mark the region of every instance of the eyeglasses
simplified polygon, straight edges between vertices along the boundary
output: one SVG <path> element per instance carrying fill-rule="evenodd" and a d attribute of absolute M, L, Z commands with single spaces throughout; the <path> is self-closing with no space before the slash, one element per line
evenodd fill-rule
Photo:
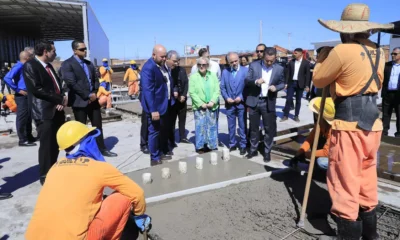
<path fill-rule="evenodd" d="M 77 50 L 82 52 L 87 51 L 87 48 L 79 48 L 81 49 L 77 49 Z"/>
<path fill-rule="evenodd" d="M 391 53 L 392 56 L 397 56 L 399 54 L 397 53 Z"/>
<path fill-rule="evenodd" d="M 202 68 L 205 67 L 205 68 L 209 65 L 207 64 L 197 64 L 198 68 Z"/>
<path fill-rule="evenodd" d="M 256 50 L 256 53 L 264 53 L 264 50 Z"/>

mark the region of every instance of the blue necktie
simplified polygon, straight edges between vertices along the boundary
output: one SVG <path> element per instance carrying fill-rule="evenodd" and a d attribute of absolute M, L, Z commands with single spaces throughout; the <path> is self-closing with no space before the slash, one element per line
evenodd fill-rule
<path fill-rule="evenodd" d="M 81 60 L 81 65 L 87 77 L 89 84 L 90 91 L 92 91 L 92 87 L 91 83 L 90 76 L 86 68 L 85 69 L 85 64 L 83 60 Z"/>
<path fill-rule="evenodd" d="M 235 79 L 236 73 L 237 71 L 234 69 L 232 71 L 232 75 Z"/>

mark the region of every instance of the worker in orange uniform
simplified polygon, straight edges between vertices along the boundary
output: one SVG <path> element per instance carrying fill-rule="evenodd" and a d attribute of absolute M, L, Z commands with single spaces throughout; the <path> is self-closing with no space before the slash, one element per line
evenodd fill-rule
<path fill-rule="evenodd" d="M 332 133 L 330 144 L 329 165 L 327 175 L 327 184 L 332 203 L 331 212 L 337 216 L 338 234 L 338 239 L 358 239 L 362 237 L 367 240 L 378 239 L 376 209 L 378 203 L 377 184 L 377 154 L 379 147 L 383 128 L 376 102 L 378 92 L 381 88 L 383 82 L 385 59 L 384 51 L 375 43 L 369 40 L 371 30 L 393 28 L 393 24 L 381 24 L 369 22 L 370 8 L 364 4 L 349 4 L 344 10 L 340 21 L 330 21 L 318 20 L 323 26 L 333 31 L 339 32 L 343 44 L 338 44 L 328 55 L 329 49 L 322 49 L 317 61 L 322 64 L 314 71 L 314 83 L 317 88 L 323 88 L 330 85 L 330 91 L 335 103 L 335 118 L 332 124 Z"/>
<path fill-rule="evenodd" d="M 16 112 L 17 110 L 17 106 L 15 101 L 14 96 L 13 94 L 9 94 L 5 96 L 4 94 L 0 93 L 0 100 L 3 105 L 3 109 L 8 109 L 12 112 Z"/>
<path fill-rule="evenodd" d="M 103 79 L 99 79 L 100 84 L 99 89 L 97 93 L 97 97 L 100 105 L 102 107 L 106 107 L 106 109 L 108 109 L 112 107 L 112 98 L 111 94 L 112 94 L 110 87 L 110 83 Z"/>
<path fill-rule="evenodd" d="M 332 98 L 327 98 L 325 102 L 323 117 L 322 121 L 320 125 L 320 134 L 318 142 L 317 149 L 315 155 L 317 164 L 321 170 L 327 170 L 328 166 L 329 148 L 330 144 L 331 130 L 331 125 L 335 115 L 335 107 Z M 306 158 L 311 160 L 311 152 L 310 150 L 314 141 L 317 123 L 310 133 L 300 148 L 297 152 L 295 156 L 291 161 L 291 166 L 295 166 L 300 161 L 304 162 Z M 309 104 L 310 110 L 317 114 L 319 113 L 322 97 L 318 97 L 312 99 Z"/>
<path fill-rule="evenodd" d="M 127 80 L 128 82 L 128 94 L 131 99 L 136 99 L 138 95 L 139 91 L 139 85 L 140 77 L 139 70 L 134 60 L 131 60 L 130 63 L 131 67 L 127 69 L 127 70 L 124 77 L 124 84 Z"/>
<path fill-rule="evenodd" d="M 44 185 L 39 194 L 34 212 L 27 229 L 25 236 L 27 240 L 36 240 L 69 239 L 80 240 L 119 239 L 128 219 L 133 218 L 141 231 L 148 231 L 151 226 L 151 218 L 145 214 L 146 206 L 143 189 L 113 166 L 105 161 L 98 147 L 95 139 L 101 132 L 94 127 L 89 127 L 77 121 L 69 121 L 62 125 L 57 134 L 57 140 L 60 150 L 66 150 L 66 157 L 58 160 L 49 171 Z M 103 200 L 103 191 L 106 186 L 117 190 Z"/>
<path fill-rule="evenodd" d="M 112 68 L 108 65 L 108 59 L 104 58 L 102 61 L 103 64 L 104 65 L 99 68 L 100 74 L 100 78 L 106 80 L 104 81 L 109 81 L 107 82 L 112 83 L 112 77 L 113 72 Z"/>

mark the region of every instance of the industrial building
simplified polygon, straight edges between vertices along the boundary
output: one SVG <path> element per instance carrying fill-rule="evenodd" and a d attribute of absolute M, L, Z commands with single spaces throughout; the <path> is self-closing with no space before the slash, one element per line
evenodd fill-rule
<path fill-rule="evenodd" d="M 0 67 L 9 66 L 18 60 L 19 52 L 27 46 L 33 46 L 40 40 L 65 41 L 69 40 L 80 39 L 84 41 L 88 49 L 88 54 L 87 58 L 96 64 L 100 64 L 102 58 L 109 58 L 109 40 L 96 17 L 95 13 L 86 1 L 68 0 L 0 0 Z"/>

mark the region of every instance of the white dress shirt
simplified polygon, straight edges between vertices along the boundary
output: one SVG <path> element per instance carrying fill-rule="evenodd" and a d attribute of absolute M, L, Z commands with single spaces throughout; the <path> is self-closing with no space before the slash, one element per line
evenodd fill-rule
<path fill-rule="evenodd" d="M 388 85 L 388 90 L 396 90 L 400 90 L 400 89 L 398 89 L 398 82 L 400 79 L 400 64 L 393 63 L 393 68 L 392 66 L 391 74 Z"/>
<path fill-rule="evenodd" d="M 269 85 L 271 78 L 273 69 L 272 65 L 271 67 L 266 67 L 263 62 L 262 64 L 262 78 L 264 81 L 265 82 L 260 85 L 257 85 L 261 87 L 261 92 L 259 96 L 262 97 L 267 97 L 269 89 L 268 91 Z"/>
<path fill-rule="evenodd" d="M 171 97 L 170 94 L 171 96 L 170 81 L 170 76 L 168 68 L 166 64 L 165 63 L 165 68 L 161 68 L 160 66 L 160 69 L 162 73 L 167 80 L 168 95 L 168 99 L 169 101 Z"/>
<path fill-rule="evenodd" d="M 301 65 L 302 61 L 302 57 L 300 60 L 296 60 L 295 63 L 295 69 L 293 77 L 293 80 L 298 80 L 299 69 Z"/>

